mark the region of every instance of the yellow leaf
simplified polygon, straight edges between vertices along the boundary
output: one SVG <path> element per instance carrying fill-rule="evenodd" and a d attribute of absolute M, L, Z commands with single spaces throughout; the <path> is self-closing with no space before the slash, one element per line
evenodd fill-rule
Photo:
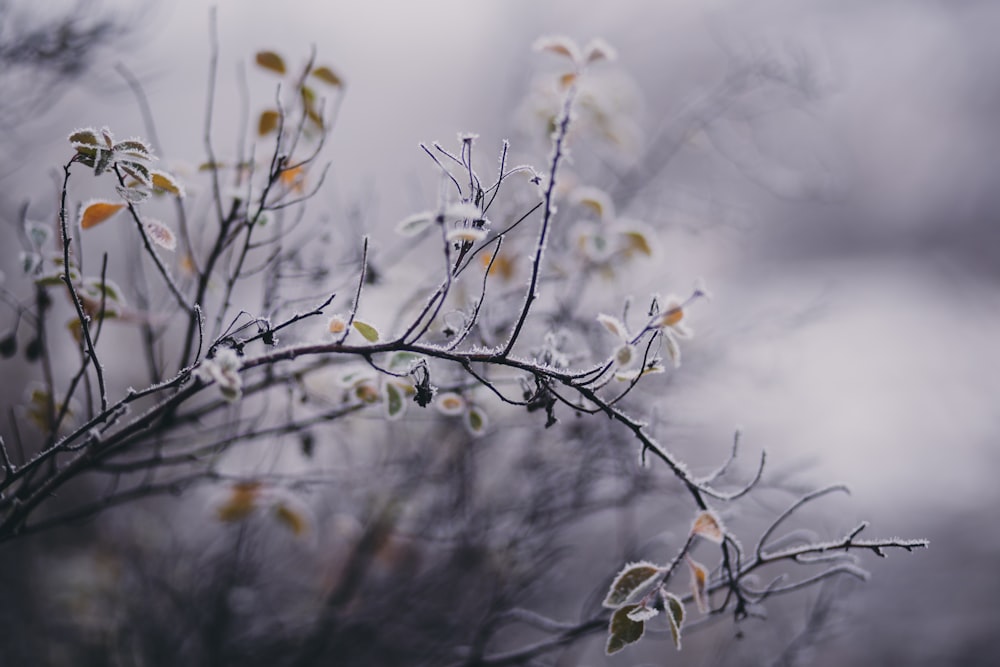
<path fill-rule="evenodd" d="M 559 79 L 560 86 L 563 88 L 567 88 L 575 82 L 577 78 L 577 74 L 572 72 L 561 75 Z"/>
<path fill-rule="evenodd" d="M 177 196 L 183 197 L 184 193 L 182 186 L 178 183 L 174 177 L 167 173 L 155 170 L 151 170 L 151 182 L 154 188 L 168 192 Z"/>
<path fill-rule="evenodd" d="M 86 206 L 81 213 L 80 225 L 82 229 L 88 229 L 101 223 L 113 216 L 126 206 L 124 203 L 115 203 L 100 201 L 94 201 Z"/>
<path fill-rule="evenodd" d="M 509 281 L 514 277 L 515 265 L 515 260 L 506 253 L 502 253 L 494 259 L 491 255 L 485 254 L 481 256 L 481 260 L 484 267 L 489 267 L 489 275 L 498 275 L 505 281 Z"/>
<path fill-rule="evenodd" d="M 331 86 L 338 87 L 343 87 L 343 81 L 333 70 L 326 66 L 322 66 L 310 72 L 312 75 Z"/>
<path fill-rule="evenodd" d="M 295 192 L 302 192 L 304 188 L 304 177 L 305 173 L 303 164 L 295 167 L 281 171 L 279 178 L 281 182 Z"/>
<path fill-rule="evenodd" d="M 707 588 L 708 576 L 708 571 L 706 567 L 700 563 L 688 557 L 687 561 L 691 571 L 691 580 L 692 592 L 694 600 L 698 609 L 702 613 L 708 613 L 709 609 Z"/>
<path fill-rule="evenodd" d="M 652 249 L 645 234 L 639 231 L 632 230 L 624 232 L 627 242 L 627 246 L 629 250 L 637 251 L 647 256 L 652 256 Z"/>
<path fill-rule="evenodd" d="M 355 329 L 368 341 L 373 343 L 379 341 L 379 331 L 372 325 L 362 321 L 354 320 L 352 324 Z"/>
<path fill-rule="evenodd" d="M 305 533 L 308 529 L 308 522 L 303 514 L 285 503 L 278 503 L 275 507 L 275 514 L 278 520 L 288 528 L 297 536 Z"/>
<path fill-rule="evenodd" d="M 279 121 L 279 113 L 273 110 L 266 110 L 260 114 L 258 125 L 258 136 L 264 136 L 277 129 Z"/>
<path fill-rule="evenodd" d="M 257 65 L 263 68 L 282 74 L 286 73 L 286 67 L 283 58 L 274 51 L 261 51 L 256 54 L 256 61 Z"/>

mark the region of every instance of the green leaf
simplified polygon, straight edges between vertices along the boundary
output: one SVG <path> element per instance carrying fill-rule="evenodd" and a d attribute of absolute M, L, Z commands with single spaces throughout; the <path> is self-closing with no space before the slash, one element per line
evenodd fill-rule
<path fill-rule="evenodd" d="M 69 142 L 76 148 L 87 147 L 99 147 L 98 139 L 96 131 L 91 128 L 85 128 L 74 131 L 68 138 Z"/>
<path fill-rule="evenodd" d="M 374 343 L 378 341 L 380 336 L 378 330 L 373 325 L 354 319 L 352 326 L 368 341 Z"/>
<path fill-rule="evenodd" d="M 662 573 L 662 569 L 651 563 L 643 561 L 628 564 L 621 570 L 615 578 L 603 603 L 604 607 L 614 609 L 628 601 L 651 585 L 656 577 Z"/>
<path fill-rule="evenodd" d="M 257 53 L 255 59 L 258 66 L 275 72 L 281 74 L 285 74 L 286 68 L 283 58 L 278 54 L 272 51 L 263 50 Z"/>
<path fill-rule="evenodd" d="M 149 146 L 140 140 L 135 139 L 125 140 L 114 145 L 113 150 L 117 154 L 136 159 L 149 161 L 154 159 Z"/>
<path fill-rule="evenodd" d="M 481 436 L 486 430 L 488 423 L 487 415 L 477 406 L 470 406 L 465 415 L 465 425 L 470 434 L 475 437 Z"/>
<path fill-rule="evenodd" d="M 404 390 L 394 382 L 390 381 L 386 381 L 383 387 L 384 398 L 384 402 L 388 419 L 393 420 L 400 418 L 405 411 L 407 402 L 404 399 Z"/>
<path fill-rule="evenodd" d="M 338 87 L 343 87 L 343 81 L 330 67 L 322 66 L 311 72 L 311 75 L 331 86 Z"/>
<path fill-rule="evenodd" d="M 665 590 L 661 589 L 660 593 L 664 601 L 670 626 L 672 637 L 677 650 L 681 650 L 681 630 L 685 616 L 685 610 L 682 601 L 675 595 Z"/>
<path fill-rule="evenodd" d="M 138 183 L 150 187 L 152 186 L 152 180 L 150 170 L 144 165 L 136 162 L 128 161 L 120 161 L 118 164 L 119 168 L 127 175 L 133 178 Z"/>
<path fill-rule="evenodd" d="M 396 371 L 408 371 L 418 362 L 424 358 L 423 355 L 407 351 L 399 351 L 392 354 L 389 361 L 388 366 L 389 370 Z"/>
<path fill-rule="evenodd" d="M 605 652 L 610 656 L 642 638 L 644 631 L 644 622 L 631 620 L 628 615 L 641 606 L 634 604 L 623 606 L 616 610 L 611 617 L 609 628 L 609 636 Z"/>

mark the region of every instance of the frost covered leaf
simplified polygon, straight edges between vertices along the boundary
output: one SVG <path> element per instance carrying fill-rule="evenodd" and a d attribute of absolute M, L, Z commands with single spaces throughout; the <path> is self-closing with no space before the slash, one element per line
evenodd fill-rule
<path fill-rule="evenodd" d="M 120 185 L 116 185 L 115 188 L 120 197 L 128 203 L 137 204 L 141 203 L 147 200 L 150 194 L 148 190 L 135 187 L 125 187 Z"/>
<path fill-rule="evenodd" d="M 672 636 L 676 649 L 681 651 L 681 630 L 685 616 L 685 610 L 682 601 L 675 595 L 661 588 L 660 594 L 663 599 L 668 618 Z"/>
<path fill-rule="evenodd" d="M 149 237 L 158 245 L 169 251 L 175 251 L 177 243 L 176 238 L 172 230 L 163 223 L 154 219 L 143 219 L 143 226 Z"/>
<path fill-rule="evenodd" d="M 627 340 L 628 334 L 626 327 L 620 320 L 610 315 L 601 313 L 597 317 L 598 322 L 605 327 L 608 331 L 622 340 Z"/>
<path fill-rule="evenodd" d="M 152 186 L 158 190 L 164 191 L 182 198 L 184 194 L 183 188 L 180 184 L 171 174 L 162 171 L 154 170 L 150 170 Z"/>
<path fill-rule="evenodd" d="M 126 161 L 120 161 L 118 166 L 124 173 L 132 178 L 138 183 L 148 187 L 152 187 L 152 180 L 149 168 L 142 164 L 136 162 Z"/>
<path fill-rule="evenodd" d="M 413 236 L 419 233 L 429 226 L 434 221 L 434 215 L 430 212 L 422 212 L 410 216 L 406 218 L 397 225 L 396 231 L 405 236 Z"/>
<path fill-rule="evenodd" d="M 589 187 L 580 187 L 575 190 L 572 195 L 572 200 L 577 204 L 588 207 L 597 213 L 598 217 L 602 220 L 609 221 L 615 219 L 615 212 L 614 205 L 609 195 L 605 192 L 597 188 Z"/>
<path fill-rule="evenodd" d="M 258 122 L 258 135 L 262 137 L 277 129 L 279 123 L 280 117 L 278 112 L 273 110 L 265 110 L 260 114 Z"/>
<path fill-rule="evenodd" d="M 479 220 L 483 218 L 482 212 L 478 206 L 469 202 L 457 202 L 451 204 L 446 208 L 444 213 L 446 218 Z"/>
<path fill-rule="evenodd" d="M 402 417 L 405 411 L 407 403 L 404 399 L 404 390 L 394 382 L 390 381 L 386 381 L 383 387 L 383 399 L 388 419 L 393 420 Z"/>
<path fill-rule="evenodd" d="M 443 392 L 436 397 L 436 406 L 439 412 L 445 415 L 452 416 L 458 415 L 464 412 L 466 405 L 465 399 L 460 395 L 454 392 Z"/>
<path fill-rule="evenodd" d="M 42 264 L 42 257 L 38 253 L 30 252 L 21 252 L 19 256 L 22 269 L 25 274 L 31 274 Z M 61 280 L 57 276 L 57 281 Z"/>
<path fill-rule="evenodd" d="M 240 521 L 248 517 L 256 509 L 263 485 L 257 481 L 241 481 L 233 485 L 226 500 L 216 508 L 216 514 L 219 520 L 225 522 L 233 522 Z"/>
<path fill-rule="evenodd" d="M 707 588 L 708 576 L 708 571 L 706 567 L 700 563 L 688 557 L 687 561 L 691 571 L 692 589 L 692 594 L 697 608 L 702 615 L 709 612 Z"/>
<path fill-rule="evenodd" d="M 373 380 L 366 378 L 356 383 L 353 390 L 356 397 L 364 403 L 372 404 L 380 401 L 381 395 L 377 386 Z"/>
<path fill-rule="evenodd" d="M 347 321 L 344 316 L 338 314 L 333 316 L 329 319 L 327 327 L 329 332 L 334 335 L 343 333 L 347 327 Z"/>
<path fill-rule="evenodd" d="M 45 244 L 49 238 L 51 233 L 50 228 L 46 223 L 29 220 L 25 222 L 25 232 L 33 245 L 38 249 Z"/>
<path fill-rule="evenodd" d="M 469 409 L 465 412 L 464 420 L 466 428 L 472 436 L 477 437 L 484 434 L 488 425 L 488 416 L 478 406 L 470 405 Z"/>
<path fill-rule="evenodd" d="M 623 367 L 628 365 L 632 360 L 634 358 L 635 350 L 634 346 L 627 344 L 623 344 L 615 352 L 614 357 L 617 365 Z"/>
<path fill-rule="evenodd" d="M 707 510 L 703 510 L 697 515 L 692 525 L 691 533 L 699 536 L 717 544 L 721 544 L 724 538 L 724 530 L 721 522 L 714 512 Z"/>
<path fill-rule="evenodd" d="M 470 228 L 458 228 L 447 231 L 446 239 L 452 242 L 467 242 L 474 243 L 480 241 L 486 237 L 487 233 L 486 230 Z"/>
<path fill-rule="evenodd" d="M 214 358 L 203 360 L 196 370 L 196 374 L 203 382 L 216 382 L 224 399 L 231 403 L 237 401 L 242 395 L 242 379 L 238 372 L 242 365 L 240 358 L 232 348 L 219 349 Z"/>
<path fill-rule="evenodd" d="M 256 53 L 255 58 L 257 65 L 263 68 L 282 74 L 286 73 L 286 67 L 283 58 L 278 54 L 272 51 L 263 50 Z"/>
<path fill-rule="evenodd" d="M 632 620 L 628 615 L 640 606 L 632 604 L 624 606 L 616 610 L 611 617 L 609 628 L 609 636 L 605 652 L 610 655 L 622 650 L 628 645 L 638 641 L 644 634 L 644 622 Z"/>
<path fill-rule="evenodd" d="M 374 343 L 379 340 L 380 335 L 377 329 L 372 325 L 362 321 L 354 319 L 352 326 L 368 341 Z"/>
<path fill-rule="evenodd" d="M 657 609 L 642 605 L 640 605 L 628 614 L 629 619 L 639 622 L 643 622 L 655 617 L 660 613 Z"/>
<path fill-rule="evenodd" d="M 99 144 L 97 133 L 93 128 L 85 128 L 76 130 L 68 136 L 68 141 L 76 148 L 97 148 Z"/>
<path fill-rule="evenodd" d="M 338 87 L 343 87 L 343 81 L 332 69 L 326 66 L 322 66 L 311 71 L 311 75 L 331 86 Z"/>
<path fill-rule="evenodd" d="M 586 62 L 590 63 L 602 60 L 614 60 L 617 56 L 615 49 L 602 39 L 597 38 L 590 41 L 584 49 Z"/>
<path fill-rule="evenodd" d="M 138 139 L 131 139 L 116 143 L 112 149 L 116 154 L 136 159 L 149 161 L 155 159 L 149 146 L 144 142 Z"/>
<path fill-rule="evenodd" d="M 576 66 L 583 60 L 578 47 L 570 38 L 563 36 L 549 36 L 538 39 L 533 46 L 534 50 L 542 52 L 547 52 L 563 56 L 569 58 Z"/>
<path fill-rule="evenodd" d="M 632 369 L 619 371 L 614 374 L 615 379 L 621 382 L 631 382 L 642 376 L 661 373 L 665 372 L 665 369 L 656 362 L 641 369 Z"/>
<path fill-rule="evenodd" d="M 614 609 L 628 601 L 651 585 L 654 579 L 662 573 L 661 568 L 650 562 L 642 561 L 627 564 L 616 576 L 603 603 L 604 607 Z"/>
<path fill-rule="evenodd" d="M 81 210 L 80 225 L 81 229 L 88 229 L 97 225 L 105 221 L 113 216 L 126 206 L 122 203 L 118 203 L 102 201 L 91 201 Z"/>
<path fill-rule="evenodd" d="M 626 246 L 627 250 L 641 253 L 647 256 L 653 256 L 652 248 L 646 235 L 642 232 L 638 230 L 628 230 L 623 232 L 626 242 Z"/>

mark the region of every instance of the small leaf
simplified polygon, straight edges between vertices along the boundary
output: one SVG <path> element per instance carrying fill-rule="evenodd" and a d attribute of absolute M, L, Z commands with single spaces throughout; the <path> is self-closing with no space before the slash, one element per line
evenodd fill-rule
<path fill-rule="evenodd" d="M 347 319 L 342 315 L 334 315 L 329 319 L 327 327 L 329 332 L 334 335 L 343 333 L 347 327 Z"/>
<path fill-rule="evenodd" d="M 235 522 L 245 519 L 256 509 L 262 487 L 262 483 L 255 481 L 242 481 L 234 484 L 226 501 L 216 508 L 216 514 L 219 520 L 225 522 Z"/>
<path fill-rule="evenodd" d="M 536 41 L 533 50 L 552 53 L 566 57 L 573 61 L 575 64 L 579 64 L 582 60 L 579 49 L 575 43 L 567 37 L 561 36 L 542 37 Z"/>
<path fill-rule="evenodd" d="M 39 248 L 47 242 L 51 233 L 50 227 L 46 223 L 29 220 L 25 222 L 25 232 L 31 241 L 35 248 Z"/>
<path fill-rule="evenodd" d="M 488 416 L 477 406 L 471 405 L 465 414 L 465 425 L 469 433 L 474 437 L 478 437 L 484 434 L 488 425 Z"/>
<path fill-rule="evenodd" d="M 377 329 L 372 325 L 362 321 L 355 319 L 351 325 L 369 342 L 374 343 L 379 340 L 380 335 Z"/>
<path fill-rule="evenodd" d="M 598 322 L 608 330 L 608 331 L 622 340 L 627 340 L 628 334 L 626 327 L 620 320 L 610 315 L 601 313 L 597 317 Z"/>
<path fill-rule="evenodd" d="M 615 363 L 621 367 L 627 366 L 633 360 L 635 353 L 635 347 L 626 343 L 622 345 L 615 351 L 614 355 Z"/>
<path fill-rule="evenodd" d="M 143 225 L 145 230 L 151 239 L 158 245 L 169 251 L 175 251 L 177 243 L 176 238 L 172 230 L 163 223 L 154 219 L 143 219 Z"/>
<path fill-rule="evenodd" d="M 435 403 L 436 407 L 441 414 L 452 416 L 458 415 L 464 412 L 466 405 L 466 401 L 462 396 L 455 392 L 444 392 L 437 395 Z"/>
<path fill-rule="evenodd" d="M 638 605 L 633 611 L 628 614 L 629 619 L 639 622 L 643 622 L 655 617 L 659 614 L 659 610 L 643 605 Z"/>
<path fill-rule="evenodd" d="M 647 256 L 652 256 L 652 248 L 646 236 L 643 232 L 636 230 L 629 230 L 622 233 L 626 238 L 626 246 L 628 250 L 639 252 Z"/>
<path fill-rule="evenodd" d="M 309 523 L 304 514 L 298 509 L 285 502 L 279 502 L 273 506 L 275 515 L 278 521 L 291 530 L 294 535 L 298 536 L 308 532 Z"/>
<path fill-rule="evenodd" d="M 590 41 L 584 49 L 586 62 L 590 63 L 602 60 L 614 60 L 617 56 L 615 49 L 602 39 L 597 38 Z"/>
<path fill-rule="evenodd" d="M 403 416 L 407 403 L 404 399 L 404 390 L 394 382 L 387 380 L 383 386 L 384 402 L 388 419 L 393 420 L 397 419 Z"/>
<path fill-rule="evenodd" d="M 691 583 L 693 598 L 700 613 L 704 614 L 708 613 L 709 609 L 707 588 L 708 578 L 708 571 L 706 567 L 700 563 L 688 557 L 687 560 L 691 573 Z"/>
<path fill-rule="evenodd" d="M 113 150 L 114 144 L 114 139 L 112 134 L 109 128 L 103 127 L 100 132 L 105 144 L 107 149 Z"/>
<path fill-rule="evenodd" d="M 42 264 L 42 257 L 38 253 L 22 251 L 19 256 L 22 269 L 25 274 L 31 274 Z M 56 285 L 60 282 L 58 275 Z"/>
<path fill-rule="evenodd" d="M 89 128 L 82 128 L 74 131 L 68 138 L 69 142 L 76 148 L 85 147 L 99 147 L 99 142 L 96 130 Z"/>
<path fill-rule="evenodd" d="M 603 603 L 604 607 L 614 609 L 627 602 L 649 587 L 662 572 L 661 568 L 650 562 L 642 561 L 627 564 L 616 576 Z"/>
<path fill-rule="evenodd" d="M 353 389 L 355 396 L 364 403 L 372 404 L 377 402 L 382 398 L 375 382 L 370 379 L 365 379 L 355 384 Z"/>
<path fill-rule="evenodd" d="M 285 74 L 286 68 L 283 58 L 275 52 L 265 50 L 257 53 L 255 59 L 258 66 L 281 74 Z"/>
<path fill-rule="evenodd" d="M 717 544 L 721 544 L 724 538 L 724 530 L 721 522 L 714 512 L 707 510 L 702 510 L 696 517 L 692 525 L 691 533 L 699 536 Z"/>
<path fill-rule="evenodd" d="M 567 88 L 575 82 L 577 78 L 577 74 L 573 72 L 563 74 L 559 78 L 559 83 L 562 88 Z"/>
<path fill-rule="evenodd" d="M 125 207 L 125 204 L 102 201 L 92 201 L 85 206 L 82 210 L 80 220 L 80 227 L 83 229 L 88 229 L 107 220 L 112 217 Z"/>
<path fill-rule="evenodd" d="M 572 198 L 574 203 L 590 208 L 595 212 L 601 220 L 608 221 L 615 219 L 615 208 L 610 196 L 605 192 L 597 188 L 589 187 L 580 187 L 573 191 Z"/>
<path fill-rule="evenodd" d="M 681 630 L 685 616 L 685 610 L 682 602 L 678 597 L 666 590 L 661 588 L 660 593 L 663 599 L 669 622 L 672 636 L 676 649 L 681 651 Z"/>
<path fill-rule="evenodd" d="M 278 112 L 273 110 L 265 110 L 260 115 L 258 123 L 258 136 L 264 136 L 277 129 L 279 123 L 280 117 Z"/>
<path fill-rule="evenodd" d="M 456 202 L 447 206 L 444 212 L 445 217 L 451 219 L 460 219 L 464 220 L 468 219 L 475 220 L 479 220 L 483 219 L 483 214 L 479 207 L 469 202 Z"/>
<path fill-rule="evenodd" d="M 434 214 L 427 212 L 422 212 L 407 217 L 396 226 L 396 232 L 406 236 L 415 236 L 429 226 L 434 221 Z"/>
<path fill-rule="evenodd" d="M 143 141 L 136 139 L 131 139 L 125 141 L 119 142 L 113 146 L 113 151 L 118 154 L 137 159 L 145 160 L 149 161 L 155 159 L 152 155 L 150 147 Z"/>
<path fill-rule="evenodd" d="M 158 190 L 164 191 L 179 197 L 184 197 L 184 192 L 183 188 L 180 184 L 171 174 L 162 171 L 154 170 L 150 170 L 152 186 Z"/>
<path fill-rule="evenodd" d="M 150 195 L 149 191 L 147 190 L 136 187 L 126 187 L 119 185 L 115 186 L 116 191 L 127 203 L 138 204 L 147 200 Z"/>
<path fill-rule="evenodd" d="M 311 72 L 311 75 L 319 79 L 330 86 L 339 87 L 343 87 L 343 81 L 330 67 L 322 66 Z"/>
<path fill-rule="evenodd" d="M 117 164 L 123 172 L 134 179 L 139 183 L 148 187 L 152 187 L 152 179 L 149 168 L 139 163 L 127 161 L 122 161 Z"/>
<path fill-rule="evenodd" d="M 463 242 L 474 243 L 480 241 L 486 237 L 487 233 L 485 230 L 472 228 L 457 228 L 448 231 L 446 235 L 446 239 L 451 242 Z"/>
<path fill-rule="evenodd" d="M 618 608 L 611 617 L 609 628 L 609 636 L 605 652 L 610 655 L 622 650 L 628 645 L 638 641 L 644 634 L 644 623 L 640 621 L 634 621 L 628 615 L 640 606 L 632 604 Z"/>

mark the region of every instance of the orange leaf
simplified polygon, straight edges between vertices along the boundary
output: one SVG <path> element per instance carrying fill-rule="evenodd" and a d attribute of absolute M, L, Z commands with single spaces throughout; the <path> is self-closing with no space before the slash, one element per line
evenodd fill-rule
<path fill-rule="evenodd" d="M 100 201 L 94 201 L 86 206 L 81 213 L 80 225 L 82 229 L 87 229 L 97 225 L 113 216 L 123 208 L 125 207 L 125 203 L 115 203 Z"/>
<path fill-rule="evenodd" d="M 180 197 L 184 197 L 184 190 L 174 177 L 167 173 L 155 170 L 151 170 L 151 182 L 153 187 L 159 190 L 165 191 Z"/>
<path fill-rule="evenodd" d="M 217 515 L 220 520 L 226 522 L 233 522 L 242 520 L 249 516 L 256 508 L 262 485 L 255 480 L 235 483 L 227 500 L 217 508 Z"/>

